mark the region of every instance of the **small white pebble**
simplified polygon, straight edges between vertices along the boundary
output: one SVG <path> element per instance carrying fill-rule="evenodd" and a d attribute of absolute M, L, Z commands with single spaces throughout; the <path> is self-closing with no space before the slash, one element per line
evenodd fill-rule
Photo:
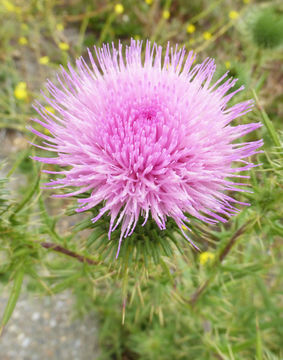
<path fill-rule="evenodd" d="M 64 305 L 64 302 L 59 300 L 60 301 L 56 302 L 55 308 L 57 309 L 61 309 Z"/>
<path fill-rule="evenodd" d="M 50 315 L 46 310 L 43 314 L 43 318 L 45 319 L 49 319 L 50 317 Z"/>
<path fill-rule="evenodd" d="M 24 333 L 20 333 L 20 335 L 19 333 L 17 337 L 18 341 L 22 341 L 23 340 L 25 336 L 24 337 Z"/>
<path fill-rule="evenodd" d="M 31 342 L 29 338 L 25 338 L 22 342 L 22 347 L 27 348 L 30 343 Z"/>
<path fill-rule="evenodd" d="M 40 316 L 40 313 L 38 312 L 36 312 L 32 314 L 32 320 L 35 321 L 39 320 Z"/>
<path fill-rule="evenodd" d="M 18 327 L 13 324 L 14 325 L 12 325 L 8 327 L 8 331 L 13 332 L 17 332 L 18 328 Z"/>
<path fill-rule="evenodd" d="M 19 311 L 15 310 L 13 314 L 13 318 L 16 319 L 18 319 L 20 315 Z"/>
<path fill-rule="evenodd" d="M 79 339 L 78 338 L 75 342 L 74 346 L 77 348 L 80 347 L 81 343 L 81 340 Z"/>
<path fill-rule="evenodd" d="M 56 327 L 57 323 L 55 319 L 51 319 L 49 323 L 50 327 Z"/>

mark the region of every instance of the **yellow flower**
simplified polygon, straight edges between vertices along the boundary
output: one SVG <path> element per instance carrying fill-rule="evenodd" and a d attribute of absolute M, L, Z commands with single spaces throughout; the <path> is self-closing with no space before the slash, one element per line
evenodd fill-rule
<path fill-rule="evenodd" d="M 191 34 L 195 32 L 196 28 L 195 25 L 191 24 L 189 24 L 186 29 L 187 31 L 187 33 Z"/>
<path fill-rule="evenodd" d="M 145 0 L 145 2 L 149 5 L 151 5 L 153 1 L 154 0 Z"/>
<path fill-rule="evenodd" d="M 233 20 L 237 19 L 239 17 L 239 13 L 237 11 L 233 10 L 229 12 L 229 18 Z"/>
<path fill-rule="evenodd" d="M 212 36 L 212 34 L 211 33 L 206 31 L 206 32 L 203 33 L 203 38 L 206 40 L 210 40 Z"/>
<path fill-rule="evenodd" d="M 24 23 L 21 24 L 21 29 L 25 31 L 29 30 L 28 29 L 28 25 Z"/>
<path fill-rule="evenodd" d="M 27 84 L 24 82 L 19 82 L 16 86 L 14 92 L 14 96 L 19 100 L 26 100 L 28 97 L 27 88 Z"/>
<path fill-rule="evenodd" d="M 18 41 L 19 44 L 21 45 L 25 45 L 29 42 L 28 41 L 26 37 L 20 37 Z"/>
<path fill-rule="evenodd" d="M 250 0 L 243 0 L 243 3 L 248 4 L 250 3 Z"/>
<path fill-rule="evenodd" d="M 124 11 L 124 6 L 120 3 L 119 3 L 115 5 L 114 10 L 117 15 L 119 15 L 123 13 Z"/>
<path fill-rule="evenodd" d="M 51 113 L 54 114 L 55 112 L 54 108 L 53 108 L 50 106 L 46 106 L 45 109 L 46 111 Z"/>
<path fill-rule="evenodd" d="M 63 51 L 65 51 L 69 50 L 69 44 L 65 42 L 61 42 L 58 44 L 59 48 Z"/>
<path fill-rule="evenodd" d="M 60 32 L 62 32 L 64 29 L 64 25 L 62 23 L 58 23 L 56 26 L 56 30 Z"/>
<path fill-rule="evenodd" d="M 49 63 L 49 59 L 50 60 L 48 56 L 44 56 L 39 58 L 39 62 L 41 65 L 45 65 Z"/>
<path fill-rule="evenodd" d="M 215 256 L 213 253 L 207 251 L 202 253 L 201 253 L 199 257 L 199 261 L 201 265 L 205 265 L 208 261 L 211 262 L 214 260 Z"/>
<path fill-rule="evenodd" d="M 230 61 L 226 61 L 225 64 L 226 69 L 230 69 L 231 67 L 231 62 Z"/>
<path fill-rule="evenodd" d="M 168 10 L 164 10 L 162 14 L 162 17 L 167 20 L 168 19 L 170 18 L 170 12 Z"/>
<path fill-rule="evenodd" d="M 14 4 L 7 0 L 2 0 L 2 4 L 3 4 L 5 9 L 9 12 L 18 12 L 18 6 L 17 8 Z"/>

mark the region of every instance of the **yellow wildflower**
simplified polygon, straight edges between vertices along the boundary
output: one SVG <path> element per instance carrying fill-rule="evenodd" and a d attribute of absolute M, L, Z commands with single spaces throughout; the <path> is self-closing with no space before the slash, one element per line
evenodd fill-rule
<path fill-rule="evenodd" d="M 45 109 L 46 111 L 51 113 L 54 114 L 55 112 L 54 108 L 50 106 L 46 106 Z"/>
<path fill-rule="evenodd" d="M 151 5 L 153 1 L 154 0 L 145 0 L 145 2 L 149 5 Z"/>
<path fill-rule="evenodd" d="M 237 11 L 233 10 L 229 12 L 229 18 L 233 20 L 237 19 L 239 17 L 239 13 Z"/>
<path fill-rule="evenodd" d="M 203 38 L 206 40 L 210 40 L 212 36 L 212 34 L 211 33 L 206 31 L 206 32 L 203 33 Z"/>
<path fill-rule="evenodd" d="M 207 251 L 202 253 L 199 256 L 199 261 L 201 265 L 205 265 L 208 262 L 212 262 L 214 260 L 215 256 L 213 253 Z"/>
<path fill-rule="evenodd" d="M 45 65 L 49 63 L 49 59 L 50 60 L 48 56 L 44 56 L 39 58 L 39 62 L 41 65 Z"/>
<path fill-rule="evenodd" d="M 7 0 L 2 0 L 2 3 L 5 9 L 9 12 L 17 12 L 18 10 L 18 9 L 14 4 Z"/>
<path fill-rule="evenodd" d="M 231 67 L 231 62 L 230 61 L 226 61 L 225 64 L 226 69 L 230 69 Z"/>
<path fill-rule="evenodd" d="M 27 31 L 28 29 L 28 25 L 24 23 L 21 24 L 21 28 L 23 31 Z"/>
<path fill-rule="evenodd" d="M 170 12 L 168 10 L 164 10 L 162 14 L 162 17 L 167 20 L 168 19 L 170 18 Z"/>
<path fill-rule="evenodd" d="M 124 11 L 124 6 L 120 3 L 119 3 L 115 5 L 114 10 L 117 15 L 119 15 L 123 13 Z"/>
<path fill-rule="evenodd" d="M 243 3 L 248 4 L 250 3 L 250 0 L 243 0 Z"/>
<path fill-rule="evenodd" d="M 60 32 L 62 32 L 64 29 L 64 25 L 62 23 L 58 23 L 56 26 L 56 30 Z"/>
<path fill-rule="evenodd" d="M 196 28 L 195 25 L 191 24 L 188 24 L 187 29 L 186 27 L 187 33 L 191 34 L 195 32 Z"/>
<path fill-rule="evenodd" d="M 65 42 L 61 42 L 58 44 L 59 48 L 63 51 L 65 51 L 69 50 L 69 44 Z"/>
<path fill-rule="evenodd" d="M 26 37 L 20 37 L 18 41 L 19 44 L 22 45 L 27 45 L 28 41 Z"/>
<path fill-rule="evenodd" d="M 14 96 L 19 100 L 26 100 L 28 97 L 27 88 L 27 84 L 24 82 L 19 82 L 16 86 L 14 92 Z"/>

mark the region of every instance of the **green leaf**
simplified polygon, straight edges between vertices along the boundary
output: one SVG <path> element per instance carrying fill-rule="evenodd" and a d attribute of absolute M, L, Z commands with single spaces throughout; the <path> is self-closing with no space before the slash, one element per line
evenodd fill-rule
<path fill-rule="evenodd" d="M 5 326 L 6 325 L 11 317 L 14 310 L 20 294 L 24 275 L 24 272 L 21 267 L 21 269 L 19 269 L 15 276 L 13 287 L 4 312 L 1 323 L 0 328 L 0 337 Z"/>
<path fill-rule="evenodd" d="M 256 318 L 256 360 L 263 360 L 262 345 L 260 330 L 258 320 L 258 318 Z"/>
<path fill-rule="evenodd" d="M 30 189 L 30 190 L 20 203 L 18 204 L 14 210 L 12 216 L 11 214 L 10 220 L 14 220 L 13 219 L 17 213 L 21 211 L 25 206 L 25 205 L 29 203 L 30 200 L 37 191 L 39 187 L 40 177 L 40 171 L 33 185 Z"/>
<path fill-rule="evenodd" d="M 51 288 L 52 293 L 55 294 L 63 291 L 68 288 L 74 286 L 72 285 L 78 281 L 78 279 L 83 275 L 79 272 L 78 272 L 74 274 L 73 274 L 63 281 L 57 284 Z"/>
<path fill-rule="evenodd" d="M 261 105 L 258 98 L 256 93 L 255 90 L 252 90 L 256 101 L 256 103 L 260 111 L 262 118 L 264 124 L 269 134 L 275 145 L 276 146 L 280 148 L 281 146 L 281 144 L 277 133 L 272 122 L 269 118 L 267 114 Z"/>

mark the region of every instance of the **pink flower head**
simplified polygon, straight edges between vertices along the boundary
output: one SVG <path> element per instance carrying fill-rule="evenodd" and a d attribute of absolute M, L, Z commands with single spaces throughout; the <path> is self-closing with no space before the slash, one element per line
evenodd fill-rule
<path fill-rule="evenodd" d="M 56 196 L 64 197 L 89 192 L 89 197 L 78 199 L 80 212 L 90 209 L 101 203 L 103 204 L 97 217 L 91 219 L 94 223 L 107 212 L 110 216 L 109 237 L 121 222 L 121 231 L 117 255 L 123 238 L 132 234 L 140 217 L 144 218 L 143 226 L 150 215 L 160 229 L 165 229 L 167 217 L 173 218 L 185 237 L 189 240 L 183 229 L 188 222 L 187 213 L 208 223 L 225 222 L 228 217 L 238 212 L 234 203 L 243 204 L 228 195 L 226 191 L 244 191 L 233 178 L 249 178 L 239 174 L 255 166 L 244 159 L 257 153 L 262 141 L 235 143 L 238 138 L 258 128 L 261 124 L 255 123 L 231 126 L 232 121 L 250 111 L 253 102 L 248 100 L 228 108 L 227 103 L 242 87 L 232 92 L 228 92 L 238 80 L 226 79 L 227 73 L 212 85 L 211 81 L 216 68 L 213 59 L 206 59 L 201 64 L 193 65 L 195 56 L 191 50 L 187 55 L 184 48 L 172 47 L 168 45 L 162 58 L 162 47 L 147 41 L 144 56 L 142 42 L 131 40 L 130 46 L 126 46 L 124 56 L 121 43 L 117 48 L 105 45 L 100 49 L 95 48 L 96 62 L 89 50 L 90 67 L 81 56 L 76 63 L 76 70 L 68 64 L 68 72 L 62 68 L 61 74 L 58 78 L 58 87 L 48 80 L 47 87 L 51 97 L 45 97 L 46 101 L 56 110 L 56 114 L 47 111 L 39 103 L 35 107 L 42 119 L 32 119 L 50 131 L 49 136 L 30 127 L 33 133 L 44 139 L 42 149 L 56 153 L 56 157 L 33 157 L 39 161 L 68 168 L 59 172 L 45 171 L 52 174 L 59 174 L 65 176 L 45 184 L 50 188 L 76 187 L 74 192 Z"/>

